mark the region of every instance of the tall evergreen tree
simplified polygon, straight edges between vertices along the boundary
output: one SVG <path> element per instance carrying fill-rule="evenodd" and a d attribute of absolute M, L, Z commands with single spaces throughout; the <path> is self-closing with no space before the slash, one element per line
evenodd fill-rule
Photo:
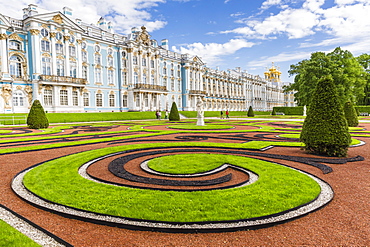
<path fill-rule="evenodd" d="M 47 118 L 44 110 L 39 100 L 35 100 L 32 105 L 29 113 L 27 119 L 27 124 L 30 129 L 41 129 L 48 128 L 49 124 L 49 122 Z"/>
<path fill-rule="evenodd" d="M 348 128 L 347 120 L 345 118 L 343 110 L 343 106 L 338 97 L 337 91 L 334 84 L 333 78 L 329 75 L 324 77 L 319 80 L 313 95 L 312 98 L 311 104 L 303 125 L 300 139 L 305 145 L 305 150 L 310 153 L 321 154 L 332 156 L 340 156 L 338 157 L 346 156 L 351 139 Z"/>
<path fill-rule="evenodd" d="M 357 127 L 359 123 L 358 118 L 358 117 L 357 113 L 352 103 L 350 102 L 346 102 L 344 106 L 344 112 L 346 120 L 347 120 L 348 126 L 353 127 Z"/>
<path fill-rule="evenodd" d="M 169 120 L 172 121 L 178 121 L 180 120 L 180 116 L 179 115 L 177 106 L 175 102 L 173 102 L 171 108 L 169 116 Z"/>

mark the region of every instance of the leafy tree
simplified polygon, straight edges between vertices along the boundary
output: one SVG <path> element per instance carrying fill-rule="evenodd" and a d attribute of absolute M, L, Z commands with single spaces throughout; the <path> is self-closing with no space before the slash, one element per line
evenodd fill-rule
<path fill-rule="evenodd" d="M 247 115 L 249 117 L 254 117 L 254 112 L 252 106 L 250 106 L 248 110 Z"/>
<path fill-rule="evenodd" d="M 172 121 L 178 121 L 180 120 L 180 116 L 179 115 L 177 106 L 175 102 L 173 102 L 171 108 L 169 116 L 169 120 Z"/>
<path fill-rule="evenodd" d="M 304 149 L 309 153 L 322 154 L 332 156 L 346 156 L 351 139 L 348 128 L 347 120 L 345 118 L 343 110 L 343 106 L 339 100 L 337 91 L 332 77 L 330 75 L 321 78 L 318 83 L 312 96 L 313 98 L 303 125 L 300 139 L 305 145 Z"/>
<path fill-rule="evenodd" d="M 35 100 L 32 105 L 29 113 L 27 119 L 27 124 L 30 129 L 41 129 L 48 128 L 49 124 L 49 122 L 47 118 L 44 110 L 39 100 Z"/>
<path fill-rule="evenodd" d="M 364 89 L 364 97 L 359 100 L 358 103 L 360 105 L 370 105 L 370 55 L 368 54 L 363 54 L 359 56 L 358 55 L 357 59 L 360 64 L 364 69 L 366 73 L 364 74 L 364 78 L 366 81 L 366 85 Z"/>
<path fill-rule="evenodd" d="M 312 96 L 319 80 L 323 77 L 330 75 L 332 76 L 335 82 L 335 87 L 341 103 L 343 104 L 348 101 L 356 102 L 363 98 L 366 82 L 364 76 L 364 70 L 356 58 L 348 51 L 338 47 L 333 52 L 326 54 L 323 52 L 318 52 L 312 53 L 310 59 L 298 62 L 298 64 L 290 66 L 289 75 L 295 75 L 294 82 L 285 88 L 285 91 L 296 91 L 295 95 L 295 99 L 300 106 L 306 105 L 310 105 Z"/>
<path fill-rule="evenodd" d="M 347 120 L 348 126 L 353 127 L 357 127 L 359 123 L 358 118 L 357 112 L 356 111 L 352 103 L 348 101 L 348 102 L 345 103 L 344 108 L 344 112 L 346 120 Z"/>

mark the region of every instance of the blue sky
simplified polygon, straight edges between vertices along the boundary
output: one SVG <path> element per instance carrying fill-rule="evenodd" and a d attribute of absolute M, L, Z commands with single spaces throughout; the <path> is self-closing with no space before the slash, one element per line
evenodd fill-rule
<path fill-rule="evenodd" d="M 356 56 L 365 53 L 370 53 L 370 0 L 364 0 L 104 0 L 72 0 L 24 2 L 23 0 L 0 0 L 0 13 L 17 18 L 22 18 L 22 9 L 31 3 L 35 3 L 41 8 L 51 11 L 60 11 L 65 5 L 73 9 L 73 17 L 78 18 L 87 23 L 96 23 L 101 16 L 114 23 L 116 33 L 126 34 L 134 26 L 139 27 L 145 24 L 153 39 L 159 40 L 168 38 L 171 50 L 200 56 L 208 67 L 214 68 L 218 67 L 223 70 L 240 67 L 249 73 L 263 76 L 263 72 L 274 63 L 282 72 L 282 78 L 284 82 L 292 82 L 294 78 L 287 76 L 290 65 L 309 58 L 311 53 L 318 51 L 330 52 L 339 46 L 350 51 Z"/>

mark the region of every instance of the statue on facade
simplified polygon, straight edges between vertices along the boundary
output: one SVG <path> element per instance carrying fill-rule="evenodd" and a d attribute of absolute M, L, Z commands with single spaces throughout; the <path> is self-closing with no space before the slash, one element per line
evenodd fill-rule
<path fill-rule="evenodd" d="M 197 110 L 197 124 L 195 124 L 199 126 L 203 126 L 205 125 L 204 122 L 204 109 L 203 102 L 201 98 L 202 97 L 198 97 L 196 106 Z"/>

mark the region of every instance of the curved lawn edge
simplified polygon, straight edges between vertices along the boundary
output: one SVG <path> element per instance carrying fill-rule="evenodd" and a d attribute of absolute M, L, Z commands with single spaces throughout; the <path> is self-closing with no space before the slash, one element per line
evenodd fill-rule
<path fill-rule="evenodd" d="M 23 184 L 24 175 L 34 167 L 31 167 L 18 174 L 13 180 L 11 186 L 13 191 L 20 197 L 31 204 L 37 207 L 66 217 L 104 225 L 136 230 L 155 231 L 177 233 L 220 232 L 254 229 L 268 227 L 286 222 L 306 215 L 322 208 L 332 201 L 334 195 L 334 191 L 328 183 L 321 179 L 309 173 L 298 170 L 310 177 L 318 183 L 321 189 L 320 194 L 313 200 L 303 205 L 279 213 L 266 216 L 239 220 L 219 222 L 198 222 L 194 223 L 174 222 L 160 222 L 145 220 L 120 217 L 95 213 L 69 207 L 54 203 L 43 199 L 37 196 L 26 189 Z"/>

